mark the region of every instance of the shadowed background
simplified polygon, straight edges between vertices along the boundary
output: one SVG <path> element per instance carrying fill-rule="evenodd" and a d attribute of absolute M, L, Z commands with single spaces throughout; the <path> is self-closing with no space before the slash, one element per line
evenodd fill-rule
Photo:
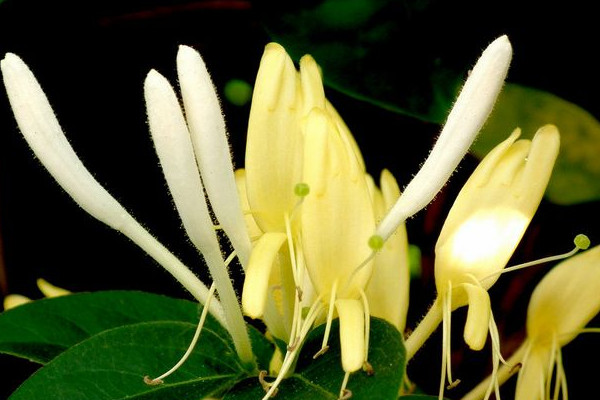
<path fill-rule="evenodd" d="M 143 79 L 152 67 L 176 83 L 175 58 L 178 44 L 190 45 L 202 53 L 222 99 L 236 166 L 242 166 L 249 104 L 238 106 L 226 100 L 223 90 L 229 80 L 240 79 L 252 84 L 264 45 L 272 40 L 274 32 L 286 28 L 286 20 L 277 16 L 302 8 L 291 1 L 288 6 L 266 1 L 109 1 L 76 3 L 26 0 L 0 1 L 0 54 L 15 52 L 31 67 L 46 92 L 73 147 L 102 184 L 164 244 L 207 281 L 201 259 L 185 237 L 167 191 L 147 129 L 143 97 Z M 126 239 L 82 212 L 37 163 L 18 131 L 4 93 L 0 97 L 0 230 L 2 245 L 0 292 L 40 297 L 34 282 L 39 277 L 74 291 L 137 289 L 186 298 L 191 297 L 165 272 Z M 592 58 L 598 35 L 591 11 L 575 1 L 554 9 L 539 1 L 529 2 L 527 9 L 519 2 L 459 2 L 451 8 L 437 2 L 400 2 L 410 9 L 431 7 L 435 11 L 413 38 L 414 48 L 427 54 L 429 44 L 438 41 L 451 63 L 471 65 L 483 47 L 500 34 L 507 33 L 514 47 L 514 59 L 508 80 L 538 87 L 568 99 L 597 115 L 600 111 L 597 95 L 600 81 L 595 74 L 599 63 Z M 382 168 L 389 168 L 404 187 L 426 156 L 440 125 L 392 112 L 328 88 L 329 98 L 342 114 L 361 147 L 370 173 L 377 177 Z M 544 201 L 511 264 L 569 250 L 576 233 L 587 233 L 594 244 L 600 242 L 600 232 L 597 200 L 564 207 Z M 477 161 L 470 155 L 434 203 L 408 223 L 409 240 L 423 251 L 421 278 L 413 280 L 408 327 L 413 327 L 434 299 L 432 250 L 446 213 L 458 191 Z M 501 278 L 491 291 L 493 306 L 507 355 L 521 342 L 528 295 L 549 266 L 540 266 Z M 582 336 L 564 350 L 571 398 L 580 399 L 595 385 L 589 379 L 598 368 L 586 366 L 600 358 L 597 336 Z M 476 353 L 464 350 L 460 330 L 456 329 L 453 340 L 455 376 L 464 382 L 446 395 L 456 399 L 486 374 L 489 367 L 489 349 Z M 409 376 L 431 394 L 438 390 L 441 335 L 434 335 L 409 366 Z M 0 356 L 0 370 L 14 372 L 0 383 L 0 398 L 7 396 L 36 366 L 7 356 Z M 382 64 L 402 56 L 393 47 L 379 57 Z M 454 327 L 460 327 L 466 310 L 456 311 Z M 301 6 L 308 9 L 322 2 L 309 0 Z"/>

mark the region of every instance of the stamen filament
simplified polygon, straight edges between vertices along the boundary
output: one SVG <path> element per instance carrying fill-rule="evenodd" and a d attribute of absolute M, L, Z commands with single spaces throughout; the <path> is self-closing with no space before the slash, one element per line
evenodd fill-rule
<path fill-rule="evenodd" d="M 365 364 L 370 365 L 368 362 L 369 345 L 370 339 L 370 313 L 368 301 L 367 297 L 364 291 L 360 289 L 360 293 L 363 305 L 365 328 L 364 343 L 365 341 L 365 354 L 364 356 Z M 372 374 L 372 371 L 369 372 Z"/>
<path fill-rule="evenodd" d="M 582 249 L 577 246 L 575 248 L 568 252 L 562 254 L 551 256 L 546 257 L 528 262 L 505 268 L 501 270 L 495 272 L 481 279 L 480 282 L 482 282 L 488 279 L 504 273 L 510 272 L 541 264 L 564 259 L 570 257 L 574 255 Z"/>
<path fill-rule="evenodd" d="M 297 344 L 292 349 L 288 349 L 281 367 L 275 381 L 271 385 L 268 391 L 262 399 L 263 400 L 267 400 L 275 394 L 279 385 L 290 369 L 294 362 L 297 354 L 302 344 L 314 322 L 318 316 L 321 310 L 320 304 L 321 300 L 320 295 L 313 304 L 307 315 L 307 316 L 302 325 L 301 335 L 297 339 Z"/>
<path fill-rule="evenodd" d="M 321 349 L 312 357 L 316 358 L 325 353 L 328 349 L 328 341 L 331 329 L 332 319 L 333 321 L 333 315 L 335 307 L 335 301 L 337 289 L 337 281 L 335 281 L 330 295 L 328 312 L 326 326 L 325 330 Z"/>
<path fill-rule="evenodd" d="M 349 399 L 351 396 L 351 392 L 348 390 L 346 388 L 349 380 L 350 374 L 349 372 L 346 372 L 344 376 L 340 391 L 339 398 L 339 400 Z"/>
<path fill-rule="evenodd" d="M 155 385 L 163 383 L 163 379 L 169 376 L 183 365 L 187 360 L 191 354 L 197 343 L 208 313 L 210 303 L 216 289 L 216 285 L 213 283 L 209 290 L 209 296 L 206 303 L 203 308 L 198 325 L 195 332 L 192 340 L 186 351 L 179 361 L 170 369 L 166 372 L 154 379 L 150 379 L 148 376 L 144 377 L 144 382 L 149 385 Z"/>
<path fill-rule="evenodd" d="M 523 344 L 511 355 L 505 364 L 500 365 L 495 377 L 498 386 L 500 386 L 521 369 L 517 368 L 527 357 L 529 350 L 527 345 Z M 460 400 L 479 400 L 483 399 L 491 383 L 493 375 L 490 375 L 464 396 Z"/>

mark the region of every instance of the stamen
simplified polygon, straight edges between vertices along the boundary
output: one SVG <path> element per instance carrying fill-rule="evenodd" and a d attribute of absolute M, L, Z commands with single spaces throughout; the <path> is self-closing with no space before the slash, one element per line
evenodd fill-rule
<path fill-rule="evenodd" d="M 385 243 L 385 241 L 380 235 L 374 234 L 376 235 L 373 235 L 369 238 L 368 243 L 369 247 L 374 251 L 377 251 L 382 249 Z"/>
<path fill-rule="evenodd" d="M 294 194 L 302 199 L 310 193 L 310 186 L 306 183 L 301 182 L 301 183 L 296 184 L 294 188 Z"/>
<path fill-rule="evenodd" d="M 303 322 L 301 331 L 297 338 L 297 345 L 292 349 L 287 351 L 278 374 L 274 382 L 270 384 L 269 388 L 262 400 L 266 400 L 275 395 L 278 389 L 278 386 L 286 375 L 293 364 L 296 358 L 297 353 L 300 347 L 299 345 L 304 341 L 314 322 L 319 315 L 322 308 L 321 305 L 321 297 L 319 296 L 313 304 L 307 315 L 307 319 Z"/>
<path fill-rule="evenodd" d="M 331 325 L 332 323 L 334 310 L 335 300 L 337 292 L 337 279 L 333 286 L 330 297 L 329 302 L 329 306 L 327 320 L 321 349 L 312 357 L 315 359 L 322 355 L 329 349 L 328 342 L 329 337 L 331 329 Z"/>
<path fill-rule="evenodd" d="M 488 279 L 504 273 L 522 269 L 533 266 L 549 262 L 565 259 L 570 257 L 574 255 L 581 250 L 584 250 L 588 248 L 590 244 L 589 238 L 585 235 L 579 233 L 574 240 L 575 248 L 568 252 L 562 254 L 546 257 L 528 262 L 505 268 L 499 271 L 493 273 L 481 279 L 480 282 L 482 282 Z"/>
<path fill-rule="evenodd" d="M 374 372 L 372 367 L 368 361 L 369 346 L 370 338 L 370 313 L 368 301 L 367 297 L 364 291 L 360 290 L 361 299 L 362 299 L 364 315 L 365 327 L 364 326 L 365 332 L 364 337 L 365 347 L 364 345 L 365 352 L 364 359 L 364 363 L 363 367 L 368 374 L 369 375 L 373 375 Z"/>
<path fill-rule="evenodd" d="M 265 392 L 268 392 L 272 385 L 272 384 L 266 381 L 265 378 L 268 374 L 269 373 L 265 370 L 260 370 L 258 378 L 261 385 L 261 386 Z M 278 393 L 277 387 L 272 395 L 273 397 Z"/>
<path fill-rule="evenodd" d="M 196 345 L 207 316 L 211 299 L 213 298 L 216 287 L 214 282 L 209 289 L 209 296 L 203 308 L 201 316 L 197 327 L 192 340 L 186 351 L 179 361 L 169 370 L 156 378 L 151 379 L 147 376 L 144 377 L 144 382 L 149 385 L 158 385 L 163 383 L 163 379 L 167 377 L 181 367 L 189 357 Z M 234 256 L 232 254 L 230 257 Z"/>
<path fill-rule="evenodd" d="M 344 376 L 344 377 L 340 391 L 339 399 L 337 400 L 344 400 L 348 399 L 352 397 L 352 393 L 350 390 L 346 389 L 348 382 L 350 374 L 349 372 L 346 372 Z"/>

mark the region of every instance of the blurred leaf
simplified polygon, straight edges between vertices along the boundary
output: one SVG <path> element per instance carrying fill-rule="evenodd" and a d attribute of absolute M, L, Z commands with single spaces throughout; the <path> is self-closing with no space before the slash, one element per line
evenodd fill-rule
<path fill-rule="evenodd" d="M 515 84 L 507 84 L 501 94 L 493 112 L 484 129 L 472 149 L 477 156 L 482 157 L 503 140 L 518 126 L 522 129 L 522 138 L 531 138 L 542 125 L 551 123 L 558 127 L 561 135 L 561 148 L 546 195 L 549 200 L 558 204 L 567 205 L 600 199 L 600 126 L 598 120 L 585 110 L 576 105 L 547 92 Z"/>
<path fill-rule="evenodd" d="M 271 38 L 283 45 L 293 58 L 297 60 L 305 54 L 311 54 L 322 68 L 325 84 L 352 97 L 370 102 L 383 108 L 437 123 L 443 122 L 459 88 L 464 74 L 475 60 L 463 60 L 466 64 L 457 66 L 447 55 L 451 52 L 445 38 L 431 34 L 431 24 L 437 17 L 433 18 L 432 13 L 440 10 L 431 6 L 436 2 L 430 1 L 364 0 L 325 0 L 306 2 L 280 2 L 264 0 L 257 2 L 262 13 L 262 19 Z"/>
<path fill-rule="evenodd" d="M 193 323 L 160 321 L 142 323 L 120 327 L 99 333 L 65 351 L 29 378 L 9 399 L 14 400 L 44 399 L 49 400 L 105 400 L 128 399 L 143 400 L 180 399 L 198 399 L 218 394 L 247 374 L 238 360 L 232 342 L 219 333 L 205 328 L 195 349 L 187 361 L 161 385 L 153 386 L 146 385 L 143 380 L 144 376 L 156 377 L 176 363 L 185 351 L 197 327 Z"/>
<path fill-rule="evenodd" d="M 319 326 L 308 337 L 301 351 L 295 372 L 290 378 L 284 380 L 279 387 L 278 397 L 288 399 L 337 400 L 344 375 L 341 365 L 341 357 L 339 341 L 339 323 L 336 319 L 332 325 L 331 335 L 329 341 L 330 348 L 325 354 L 313 360 L 313 355 L 320 349 L 325 326 Z M 395 327 L 379 319 L 371 318 L 369 361 L 372 365 L 374 370 L 374 375 L 370 376 L 360 370 L 351 376 L 347 387 L 352 391 L 352 400 L 369 399 L 396 399 L 404 375 L 405 363 L 405 351 L 401 336 Z M 245 400 L 261 398 L 264 392 L 257 378 L 248 378 L 239 383 L 229 392 L 225 395 L 224 400 Z"/>

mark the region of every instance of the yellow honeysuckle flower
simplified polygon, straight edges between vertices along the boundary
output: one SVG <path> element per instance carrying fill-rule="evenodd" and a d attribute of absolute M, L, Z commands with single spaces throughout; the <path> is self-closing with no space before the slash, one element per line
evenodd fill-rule
<path fill-rule="evenodd" d="M 429 313 L 406 342 L 409 359 L 442 320 L 443 332 L 442 377 L 440 384 L 440 399 L 443 395 L 446 374 L 451 385 L 453 382 L 450 369 L 450 320 L 452 310 L 465 305 L 469 306 L 464 332 L 464 340 L 472 350 L 482 350 L 489 332 L 492 339 L 494 354 L 494 373 L 500 360 L 498 335 L 491 310 L 487 291 L 497 279 L 514 251 L 539 205 L 552 172 L 559 148 L 559 133 L 555 126 L 547 125 L 539 129 L 532 140 L 517 140 L 520 134 L 518 129 L 507 139 L 492 150 L 482 161 L 462 188 L 453 205 L 444 224 L 436 245 L 435 271 L 437 298 Z"/>
<path fill-rule="evenodd" d="M 561 262 L 545 275 L 533 291 L 527 311 L 526 338 L 521 345 L 501 367 L 497 374 L 489 377 L 464 396 L 461 400 L 479 400 L 484 398 L 490 384 L 500 386 L 518 371 L 515 400 L 545 400 L 551 398 L 557 400 L 562 392 L 562 399 L 567 399 L 567 382 L 562 360 L 561 349 L 583 332 L 600 332 L 599 328 L 584 328 L 600 311 L 600 296 L 598 290 L 600 279 L 600 245 L 589 250 Z M 583 235 L 579 235 L 575 240 L 578 249 L 586 249 L 589 245 L 589 240 Z"/>
<path fill-rule="evenodd" d="M 254 241 L 242 293 L 242 306 L 245 313 L 253 318 L 263 318 L 271 334 L 286 341 L 291 339 L 297 289 L 296 276 L 297 264 L 295 248 L 299 245 L 291 237 L 297 236 L 298 219 L 294 211 L 301 198 L 302 166 L 303 133 L 302 124 L 309 110 L 315 107 L 325 107 L 326 102 L 318 68 L 312 57 L 304 57 L 297 72 L 292 60 L 283 48 L 274 42 L 265 47 L 256 80 L 249 120 L 245 162 L 245 170 L 237 170 L 238 189 L 247 213 L 247 225 Z"/>
<path fill-rule="evenodd" d="M 345 143 L 333 121 L 322 111 L 315 108 L 308 116 L 305 140 L 304 180 L 312 190 L 302 204 L 302 240 L 307 269 L 317 293 L 325 304 L 329 305 L 329 321 L 335 304 L 340 317 L 343 367 L 345 371 L 352 372 L 361 368 L 364 362 L 364 347 L 346 345 L 358 342 L 345 335 L 364 337 L 365 328 L 363 317 L 364 311 L 360 299 L 371 276 L 372 262 L 363 265 L 360 271 L 356 269 L 362 260 L 367 259 L 371 252 L 368 242 L 369 237 L 375 228 L 375 217 L 366 176 L 355 156 L 353 149 Z M 362 325 L 349 327 L 344 318 Z"/>
<path fill-rule="evenodd" d="M 515 397 L 516 400 L 544 400 L 554 392 L 554 399 L 558 398 L 557 393 L 562 391 L 563 399 L 567 399 L 567 384 L 562 363 L 561 348 L 571 342 L 600 311 L 600 293 L 597 286 L 600 281 L 600 245 L 562 262 L 547 273 L 534 290 L 528 308 L 526 325 L 527 337 L 522 347 L 526 349 L 521 362 Z M 553 372 L 555 376 L 555 391 L 550 388 Z"/>

